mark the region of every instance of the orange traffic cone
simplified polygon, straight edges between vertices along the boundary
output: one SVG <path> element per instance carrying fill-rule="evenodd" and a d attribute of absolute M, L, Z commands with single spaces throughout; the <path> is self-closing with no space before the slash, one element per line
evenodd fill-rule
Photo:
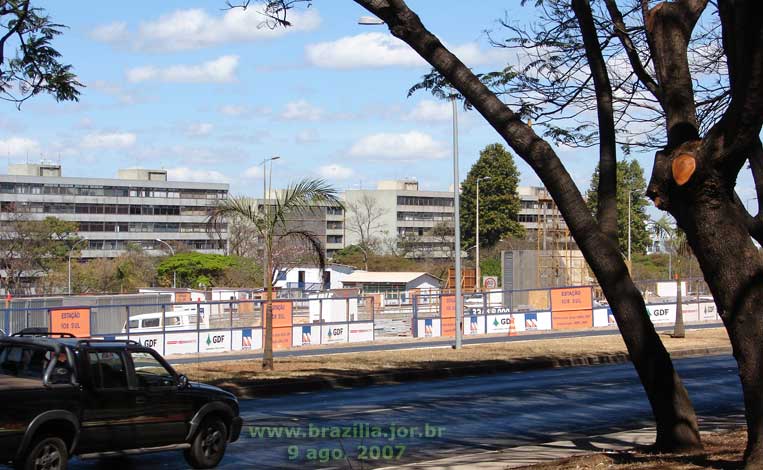
<path fill-rule="evenodd" d="M 516 328 L 515 325 L 515 320 L 513 315 L 510 315 L 510 322 L 508 335 L 511 336 L 516 336 L 517 334 Z"/>

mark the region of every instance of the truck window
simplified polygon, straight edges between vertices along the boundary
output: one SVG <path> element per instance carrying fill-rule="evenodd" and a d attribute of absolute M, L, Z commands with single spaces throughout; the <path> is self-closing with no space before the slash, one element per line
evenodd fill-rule
<path fill-rule="evenodd" d="M 129 328 L 132 329 L 139 328 L 139 320 L 130 320 L 129 323 Z"/>
<path fill-rule="evenodd" d="M 181 320 L 179 316 L 168 316 L 165 321 L 165 325 L 169 327 L 174 326 L 180 326 L 181 324 Z"/>
<path fill-rule="evenodd" d="M 158 327 L 160 326 L 160 319 L 158 318 L 154 318 L 152 319 L 147 319 L 143 320 L 142 326 L 143 328 Z"/>
<path fill-rule="evenodd" d="M 121 388 L 127 388 L 127 376 L 123 358 L 119 352 L 114 352 L 108 351 L 98 352 L 90 351 L 88 355 L 92 380 L 96 388 L 108 389 Z"/>
<path fill-rule="evenodd" d="M 43 378 L 45 367 L 48 363 L 46 359 L 46 352 L 44 349 L 20 346 L 0 346 L 0 375 L 5 375 L 24 378 L 39 379 Z"/>
<path fill-rule="evenodd" d="M 151 354 L 144 352 L 132 352 L 130 353 L 134 366 L 136 375 L 138 379 L 139 386 L 144 387 L 171 386 L 175 384 L 174 379 L 174 375 L 169 371 Z"/>

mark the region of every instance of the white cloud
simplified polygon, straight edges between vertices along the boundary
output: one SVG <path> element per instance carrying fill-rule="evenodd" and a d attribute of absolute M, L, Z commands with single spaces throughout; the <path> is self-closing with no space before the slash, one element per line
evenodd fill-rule
<path fill-rule="evenodd" d="M 315 106 L 304 100 L 298 100 L 298 101 L 287 103 L 284 110 L 280 115 L 282 119 L 289 120 L 302 120 L 315 121 L 320 120 L 323 116 L 323 110 Z"/>
<path fill-rule="evenodd" d="M 318 142 L 320 140 L 317 132 L 313 129 L 303 129 L 298 132 L 295 137 L 295 142 L 302 144 L 309 144 Z"/>
<path fill-rule="evenodd" d="M 89 149 L 102 148 L 124 148 L 129 147 L 135 144 L 137 137 L 134 133 L 123 132 L 123 133 L 116 132 L 114 133 L 92 133 L 84 136 L 81 142 L 81 147 Z"/>
<path fill-rule="evenodd" d="M 194 123 L 187 126 L 186 131 L 187 135 L 197 137 L 209 135 L 213 129 L 214 125 L 210 123 Z"/>
<path fill-rule="evenodd" d="M 219 112 L 228 116 L 232 116 L 234 117 L 241 116 L 248 113 L 250 109 L 245 106 L 241 105 L 224 105 L 219 108 Z"/>
<path fill-rule="evenodd" d="M 129 69 L 127 73 L 127 79 L 134 83 L 153 80 L 171 83 L 228 83 L 236 80 L 236 73 L 239 62 L 239 57 L 234 55 L 228 55 L 196 65 L 174 65 L 166 67 L 146 66 Z"/>
<path fill-rule="evenodd" d="M 321 166 L 318 170 L 319 175 L 324 178 L 338 180 L 343 180 L 351 178 L 354 174 L 354 171 L 352 169 L 336 164 L 327 165 Z"/>
<path fill-rule="evenodd" d="M 21 137 L 11 137 L 4 140 L 0 140 L 0 155 L 13 156 L 24 156 L 30 153 L 38 153 L 40 150 L 40 146 L 38 142 L 32 139 Z"/>
<path fill-rule="evenodd" d="M 245 170 L 243 174 L 244 178 L 254 179 L 258 178 L 262 178 L 263 174 L 263 169 L 261 165 L 257 165 L 249 167 Z"/>
<path fill-rule="evenodd" d="M 429 100 L 422 100 L 416 105 L 412 111 L 405 116 L 405 120 L 421 121 L 425 122 L 448 121 L 452 120 L 452 105 L 448 103 Z"/>
<path fill-rule="evenodd" d="M 117 43 L 122 42 L 128 39 L 129 35 L 127 27 L 127 23 L 118 21 L 99 26 L 95 28 L 90 32 L 90 36 L 97 41 L 108 43 Z"/>
<path fill-rule="evenodd" d="M 290 33 L 315 30 L 321 24 L 321 18 L 315 8 L 303 11 L 291 10 L 288 14 L 292 27 L 271 27 L 266 23 L 261 9 L 253 6 L 247 9 L 237 8 L 229 9 L 222 15 L 213 16 L 203 9 L 193 9 L 177 10 L 154 20 L 141 23 L 136 30 L 129 31 L 125 23 L 118 22 L 97 27 L 91 33 L 91 37 L 100 41 L 113 43 L 128 40 L 134 50 L 155 52 L 171 52 L 192 50 L 233 42 L 241 43 L 276 38 Z"/>
<path fill-rule="evenodd" d="M 116 98 L 121 104 L 131 105 L 136 103 L 139 101 L 137 96 L 116 84 L 102 80 L 96 80 L 88 84 L 88 86 L 97 91 Z"/>
<path fill-rule="evenodd" d="M 350 156 L 377 159 L 389 159 L 406 161 L 444 158 L 448 152 L 447 147 L 440 142 L 436 141 L 428 134 L 417 131 L 413 131 L 406 133 L 381 133 L 365 136 L 351 146 L 349 152 Z"/>
<path fill-rule="evenodd" d="M 167 168 L 168 175 L 168 179 L 175 181 L 215 182 L 216 183 L 229 183 L 231 179 L 220 172 L 212 170 L 208 170 L 194 169 L 186 167 Z"/>
<path fill-rule="evenodd" d="M 306 56 L 309 63 L 318 67 L 340 69 L 363 68 L 374 68 L 394 66 L 409 67 L 418 67 L 427 66 L 426 62 L 405 43 L 389 34 L 374 32 L 344 37 L 334 41 L 313 44 L 306 46 Z M 479 44 L 473 42 L 453 46 L 449 49 L 469 66 L 506 64 L 511 52 L 504 49 L 494 48 L 482 49 Z"/>

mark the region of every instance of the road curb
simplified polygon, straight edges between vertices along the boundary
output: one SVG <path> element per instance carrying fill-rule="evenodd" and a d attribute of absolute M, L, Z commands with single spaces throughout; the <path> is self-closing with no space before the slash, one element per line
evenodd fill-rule
<path fill-rule="evenodd" d="M 584 355 L 560 358 L 548 357 L 538 357 L 493 361 L 468 362 L 457 365 L 435 369 L 409 368 L 380 373 L 373 373 L 360 375 L 356 372 L 349 372 L 345 375 L 339 375 L 305 379 L 291 378 L 269 380 L 265 383 L 254 381 L 221 381 L 214 384 L 235 394 L 241 398 L 252 398 L 324 390 L 341 389 L 407 382 L 514 372 L 607 364 L 620 364 L 631 361 L 627 353 Z M 731 347 L 714 347 L 677 350 L 670 353 L 671 357 L 678 358 L 731 354 Z"/>

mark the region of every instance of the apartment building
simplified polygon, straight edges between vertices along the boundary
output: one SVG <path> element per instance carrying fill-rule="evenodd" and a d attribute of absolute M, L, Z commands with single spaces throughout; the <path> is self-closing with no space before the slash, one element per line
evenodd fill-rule
<path fill-rule="evenodd" d="M 520 200 L 520 209 L 518 215 L 518 221 L 525 229 L 528 240 L 536 241 L 538 245 L 537 249 L 568 249 L 573 248 L 574 242 L 571 237 L 567 226 L 556 204 L 544 187 L 526 186 L 519 186 L 517 189 Z"/>
<path fill-rule="evenodd" d="M 225 254 L 228 235 L 226 226 L 219 234 L 212 235 L 207 231 L 206 222 L 210 209 L 219 201 L 228 197 L 228 184 L 168 181 L 166 171 L 138 169 L 120 170 L 116 179 L 64 177 L 60 165 L 44 163 L 9 165 L 8 175 L 0 175 L 0 221 L 20 215 L 34 219 L 42 219 L 49 216 L 79 223 L 78 236 L 88 241 L 78 246 L 82 258 L 117 257 L 131 244 L 140 246 L 150 254 L 165 255 L 170 250 L 164 243 L 185 245 L 199 252 Z"/>

